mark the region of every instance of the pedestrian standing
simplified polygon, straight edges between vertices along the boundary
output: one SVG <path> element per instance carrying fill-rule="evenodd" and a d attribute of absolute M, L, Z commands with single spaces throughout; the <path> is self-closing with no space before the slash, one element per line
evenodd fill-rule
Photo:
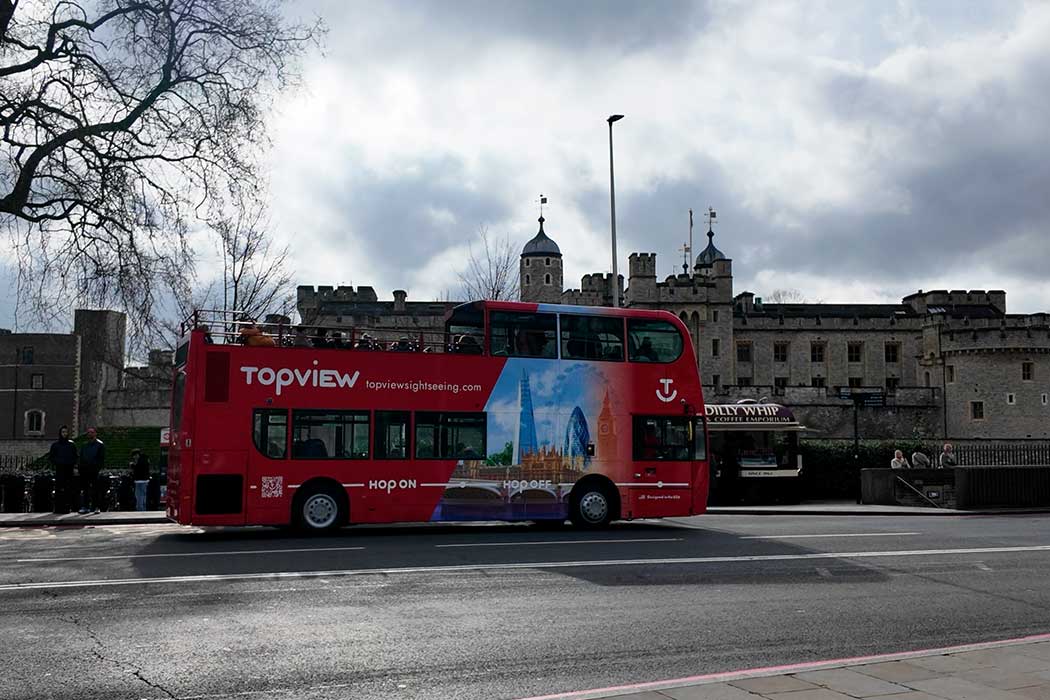
<path fill-rule="evenodd" d="M 77 463 L 77 449 L 70 437 L 70 432 L 68 427 L 64 425 L 59 428 L 59 438 L 50 446 L 49 459 L 54 469 L 55 479 L 55 494 L 54 513 L 68 513 L 71 508 L 71 497 L 73 490 L 74 471 Z"/>
<path fill-rule="evenodd" d="M 100 472 L 105 463 L 105 447 L 102 441 L 98 439 L 96 428 L 87 428 L 87 441 L 82 447 L 80 453 L 79 469 L 81 500 L 80 514 L 85 514 L 90 512 L 99 513 L 97 498 L 97 483 Z"/>
<path fill-rule="evenodd" d="M 135 488 L 135 493 L 136 511 L 146 511 L 147 493 L 150 475 L 150 465 L 148 456 L 139 449 L 132 449 L 131 456 L 130 465 Z"/>
<path fill-rule="evenodd" d="M 939 457 L 939 468 L 952 468 L 956 466 L 957 462 L 954 453 L 952 444 L 945 442 L 942 452 Z"/>
<path fill-rule="evenodd" d="M 894 457 L 891 461 L 890 466 L 893 469 L 906 469 L 910 467 L 908 462 L 901 450 L 895 450 Z"/>

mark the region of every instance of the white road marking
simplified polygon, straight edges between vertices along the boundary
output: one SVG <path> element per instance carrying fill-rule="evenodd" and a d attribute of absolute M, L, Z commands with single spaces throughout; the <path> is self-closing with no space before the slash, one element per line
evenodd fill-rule
<path fill-rule="evenodd" d="M 366 575 L 395 575 L 472 572 L 485 571 L 507 571 L 634 566 L 646 566 L 833 559 L 861 559 L 1031 552 L 1050 552 L 1050 545 L 1032 546 L 853 552 L 830 552 L 798 554 L 728 556 L 680 558 L 650 558 L 607 560 L 591 560 L 489 564 L 439 565 L 440 566 L 311 571 L 171 576 L 142 578 L 16 583 L 0 585 L 0 592 L 26 590 L 121 586 L 132 586 L 154 583 L 194 583 L 228 581 L 361 576 Z"/>
<path fill-rule="evenodd" d="M 923 534 L 919 532 L 889 532 L 887 533 L 847 533 L 825 534 L 782 535 L 743 536 L 739 539 L 751 540 L 756 539 L 803 539 L 826 538 L 863 537 L 913 536 Z"/>
<path fill-rule="evenodd" d="M 833 577 L 831 573 L 827 568 L 823 567 L 816 567 L 817 574 L 823 578 L 831 578 Z"/>
<path fill-rule="evenodd" d="M 992 572 L 993 570 L 983 562 L 979 561 L 975 565 L 977 569 L 985 572 Z"/>
<path fill-rule="evenodd" d="M 640 538 L 636 539 L 596 539 L 574 540 L 557 540 L 535 541 L 470 543 L 454 544 L 440 544 L 434 546 L 437 548 L 460 548 L 483 547 L 512 546 L 547 545 L 580 544 L 625 543 L 656 542 L 666 542 L 683 541 L 683 538 Z"/>
<path fill-rule="evenodd" d="M 17 559 L 15 563 L 85 561 L 127 559 L 177 557 L 189 557 L 235 555 L 250 555 L 313 552 L 346 551 L 363 550 L 363 546 L 350 547 L 312 548 L 223 551 L 172 553 L 92 556 L 33 558 Z"/>

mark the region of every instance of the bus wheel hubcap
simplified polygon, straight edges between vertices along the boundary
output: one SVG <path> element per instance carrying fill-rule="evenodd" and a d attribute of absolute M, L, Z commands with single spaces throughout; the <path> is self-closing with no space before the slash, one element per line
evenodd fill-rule
<path fill-rule="evenodd" d="M 338 513 L 338 507 L 333 498 L 326 494 L 317 494 L 309 498 L 304 505 L 303 513 L 307 524 L 314 528 L 323 528 L 331 526 L 334 523 Z"/>
<path fill-rule="evenodd" d="M 589 492 L 581 499 L 579 508 L 582 516 L 589 522 L 601 522 L 606 516 L 608 512 L 608 504 L 604 495 L 597 492 Z"/>

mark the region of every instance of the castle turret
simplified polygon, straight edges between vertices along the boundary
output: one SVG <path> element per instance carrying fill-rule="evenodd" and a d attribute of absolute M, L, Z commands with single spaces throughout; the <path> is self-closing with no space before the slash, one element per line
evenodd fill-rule
<path fill-rule="evenodd" d="M 544 227 L 545 218 L 541 215 L 539 219 L 539 232 L 524 247 L 521 254 L 519 270 L 520 276 L 520 300 L 528 302 L 559 303 L 563 287 L 563 266 L 562 255 L 558 245 L 545 234 Z"/>

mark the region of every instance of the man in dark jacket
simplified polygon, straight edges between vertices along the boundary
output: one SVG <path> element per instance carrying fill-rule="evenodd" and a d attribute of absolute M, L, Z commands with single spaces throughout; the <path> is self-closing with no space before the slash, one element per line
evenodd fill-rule
<path fill-rule="evenodd" d="M 71 508 L 71 500 L 74 472 L 77 461 L 77 448 L 70 438 L 68 426 L 60 426 L 58 439 L 51 445 L 49 453 L 49 460 L 54 468 L 55 480 L 55 494 L 54 513 L 68 513 Z"/>
<path fill-rule="evenodd" d="M 83 514 L 93 511 L 99 513 L 96 493 L 99 474 L 105 463 L 105 451 L 104 444 L 97 437 L 97 431 L 93 428 L 87 428 L 87 441 L 82 447 L 80 453 L 79 471 L 81 495 L 81 507 L 78 513 Z"/>

